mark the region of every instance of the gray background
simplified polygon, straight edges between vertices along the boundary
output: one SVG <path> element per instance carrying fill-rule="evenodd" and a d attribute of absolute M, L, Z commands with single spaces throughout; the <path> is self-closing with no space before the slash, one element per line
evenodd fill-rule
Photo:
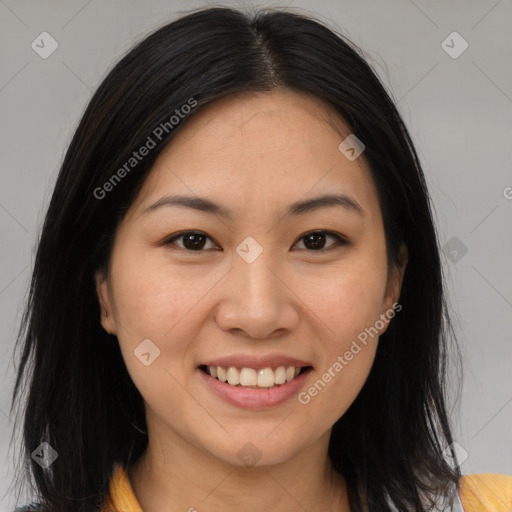
<path fill-rule="evenodd" d="M 368 1 L 345 0 L 329 1 L 297 0 L 287 5 L 306 9 L 362 47 L 385 85 L 395 99 L 417 147 L 433 199 L 441 245 L 447 248 L 443 255 L 448 281 L 453 318 L 463 353 L 465 378 L 459 409 L 451 407 L 455 423 L 455 437 L 468 457 L 461 466 L 463 473 L 512 473 L 512 303 L 511 238 L 512 198 L 512 58 L 512 4 L 511 0 L 455 1 L 450 2 L 418 0 Z M 1 367 L 0 410 L 0 510 L 12 511 L 12 503 L 5 495 L 11 481 L 17 449 L 11 443 L 14 423 L 8 414 L 14 376 L 13 345 L 34 259 L 34 249 L 50 194 L 67 145 L 92 92 L 118 58 L 144 35 L 187 10 L 207 3 L 170 0 L 50 1 L 0 0 L 1 67 L 0 82 L 1 141 L 0 244 Z M 30 45 L 45 30 L 58 42 L 58 49 L 46 59 L 41 58 Z M 442 42 L 456 30 L 470 46 L 455 59 L 443 49 Z M 286 5 L 277 3 L 225 2 L 214 5 Z M 458 52 L 462 44 L 449 38 L 446 42 Z"/>

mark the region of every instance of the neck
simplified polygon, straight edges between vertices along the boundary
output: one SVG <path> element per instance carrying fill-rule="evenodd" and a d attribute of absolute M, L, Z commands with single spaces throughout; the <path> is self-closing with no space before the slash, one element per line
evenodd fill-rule
<path fill-rule="evenodd" d="M 312 445 L 280 464 L 248 467 L 231 465 L 191 445 L 179 437 L 163 442 L 159 441 L 157 446 L 151 442 L 152 436 L 144 453 L 127 471 L 135 495 L 144 512 L 210 511 L 243 510 L 249 512 L 265 511 L 294 512 L 298 510 L 344 512 L 350 511 L 344 478 L 333 470 L 327 451 L 330 431 L 328 431 Z"/>

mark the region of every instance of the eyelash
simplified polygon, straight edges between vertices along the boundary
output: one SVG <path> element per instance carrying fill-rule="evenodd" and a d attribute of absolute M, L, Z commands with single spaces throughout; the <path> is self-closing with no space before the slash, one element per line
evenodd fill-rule
<path fill-rule="evenodd" d="M 339 234 L 331 231 L 320 230 L 318 231 L 313 231 L 306 233 L 299 238 L 297 242 L 302 240 L 312 234 L 326 234 L 337 239 L 336 243 L 326 248 L 317 250 L 307 249 L 302 249 L 309 252 L 318 253 L 323 253 L 340 246 L 350 245 L 350 242 L 346 238 Z M 186 235 L 192 234 L 197 235 L 201 235 L 207 238 L 213 242 L 213 240 L 206 234 L 200 231 L 185 231 L 174 235 L 164 241 L 164 245 L 168 246 L 171 245 L 175 245 L 174 241 L 182 238 Z M 191 253 L 198 253 L 205 252 L 207 251 L 202 249 L 196 251 L 177 246 L 173 250 L 176 248 Z"/>

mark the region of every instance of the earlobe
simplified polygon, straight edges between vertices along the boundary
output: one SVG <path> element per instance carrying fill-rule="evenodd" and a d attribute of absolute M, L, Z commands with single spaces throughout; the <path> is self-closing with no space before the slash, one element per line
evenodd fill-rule
<path fill-rule="evenodd" d="M 398 266 L 392 269 L 392 275 L 390 281 L 390 288 L 388 296 L 389 297 L 390 305 L 396 304 L 398 302 L 401 292 L 403 281 L 404 276 L 408 261 L 408 251 L 406 245 L 402 244 L 398 252 Z"/>
<path fill-rule="evenodd" d="M 391 320 L 395 315 L 397 311 L 400 311 L 401 307 L 399 303 L 399 299 L 401 292 L 405 271 L 408 261 L 408 254 L 407 247 L 403 244 L 399 250 L 398 258 L 399 264 L 391 270 L 382 311 L 381 312 L 381 318 L 385 323 L 385 327 L 380 331 L 381 336 L 387 329 Z"/>
<path fill-rule="evenodd" d="M 397 270 L 397 285 L 396 294 L 393 303 L 394 304 L 398 302 L 400 296 L 405 272 L 408 262 L 408 250 L 406 245 L 402 244 L 400 248 L 398 257 L 399 261 L 399 267 Z"/>
<path fill-rule="evenodd" d="M 112 324 L 113 317 L 112 316 L 108 290 L 108 281 L 103 271 L 99 270 L 95 273 L 96 292 L 100 308 L 100 323 L 105 331 L 110 334 L 116 334 Z"/>

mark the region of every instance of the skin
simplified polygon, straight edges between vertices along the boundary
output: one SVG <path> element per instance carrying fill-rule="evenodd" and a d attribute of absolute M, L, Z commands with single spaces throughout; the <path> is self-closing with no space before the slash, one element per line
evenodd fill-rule
<path fill-rule="evenodd" d="M 326 104 L 311 96 L 277 88 L 270 93 L 241 93 L 218 100 L 190 118 L 158 158 L 136 199 L 119 226 L 107 271 L 96 273 L 97 294 L 102 308 L 101 322 L 104 329 L 117 336 L 129 374 L 145 400 L 149 447 L 128 472 L 136 496 L 144 512 L 168 512 L 192 510 L 297 511 L 350 511 L 344 479 L 332 469 L 327 450 L 331 428 L 356 398 L 371 370 L 379 337 L 375 336 L 306 406 L 294 398 L 281 405 L 261 410 L 249 410 L 230 405 L 212 393 L 199 376 L 197 366 L 208 359 L 237 353 L 262 354 L 279 352 L 310 362 L 314 369 L 301 390 L 307 390 L 351 345 L 352 341 L 398 301 L 405 266 L 388 270 L 383 224 L 376 190 L 364 154 L 350 162 L 337 147 L 351 131 Z M 164 206 L 144 215 L 144 209 L 169 193 L 207 197 L 235 211 L 233 220 L 186 208 Z M 363 215 L 338 207 L 325 208 L 287 219 L 284 214 L 290 203 L 334 192 L 347 193 L 362 206 Z M 342 245 L 326 234 L 323 254 L 303 237 L 314 230 L 332 231 L 348 238 L 350 245 Z M 160 349 L 160 356 L 146 367 L 132 353 L 144 339 L 150 339 Z M 254 262 L 248 264 L 235 250 L 248 235 L 254 238 L 264 250 Z M 167 246 L 164 241 L 180 231 L 199 231 L 207 235 L 198 251 L 182 237 Z M 262 455 L 257 464 L 248 468 L 237 456 L 238 451 L 250 441 Z M 386 320 L 379 336 L 390 323 Z"/>

